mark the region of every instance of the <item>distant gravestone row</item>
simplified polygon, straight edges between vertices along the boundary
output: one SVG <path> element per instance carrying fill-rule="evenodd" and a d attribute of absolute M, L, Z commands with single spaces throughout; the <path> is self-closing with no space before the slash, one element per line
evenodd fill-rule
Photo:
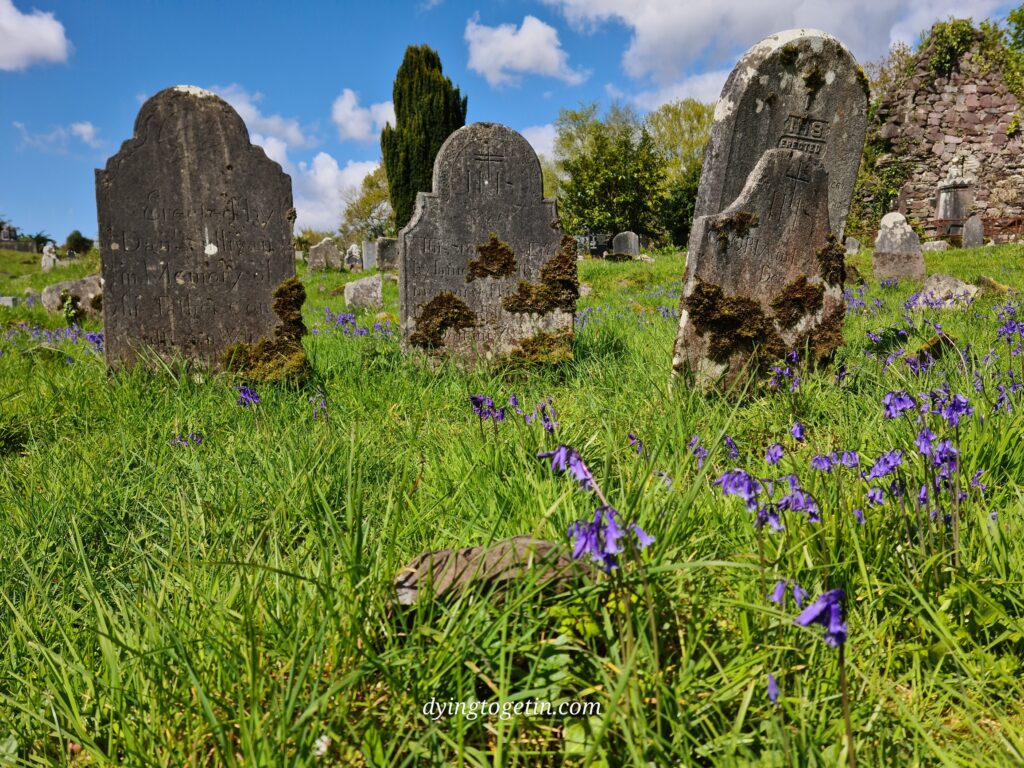
<path fill-rule="evenodd" d="M 290 178 L 259 147 L 251 144 L 245 125 L 235 110 L 213 93 L 191 86 L 177 86 L 160 91 L 141 107 L 132 136 L 96 175 L 107 364 L 131 364 L 149 350 L 167 361 L 182 358 L 221 367 L 224 354 L 238 342 L 254 345 L 273 338 L 280 319 L 273 309 L 275 290 L 295 274 L 292 240 L 293 204 Z"/>
<path fill-rule="evenodd" d="M 553 200 L 543 199 L 541 166 L 535 152 L 522 136 L 501 124 L 479 123 L 462 127 L 446 139 L 434 162 L 432 193 L 418 193 L 415 211 L 408 225 L 399 233 L 399 284 L 402 347 L 469 361 L 519 355 L 557 359 L 570 355 L 578 284 L 576 273 L 576 243 L 563 235 Z M 385 256 L 378 247 L 378 260 Z"/>
<path fill-rule="evenodd" d="M 751 48 L 733 70 L 718 101 L 704 160 L 690 240 L 673 369 L 692 372 L 700 385 L 731 385 L 743 373 L 794 351 L 818 359 L 828 357 L 842 341 L 844 250 L 841 240 L 865 137 L 867 101 L 867 81 L 850 52 L 832 36 L 814 30 L 792 30 L 769 37 Z"/>

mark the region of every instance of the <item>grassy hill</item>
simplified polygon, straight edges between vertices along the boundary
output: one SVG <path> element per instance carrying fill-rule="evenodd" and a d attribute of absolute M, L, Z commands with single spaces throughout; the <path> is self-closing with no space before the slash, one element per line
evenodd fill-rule
<path fill-rule="evenodd" d="M 837 765 L 846 760 L 840 661 L 861 765 L 1005 765 L 1024 761 L 1024 368 L 1015 321 L 1024 311 L 1020 296 L 983 296 L 961 309 L 908 310 L 913 284 L 850 290 L 844 347 L 833 364 L 813 372 L 798 362 L 741 401 L 699 393 L 669 376 L 684 259 L 666 254 L 653 264 L 582 261 L 580 279 L 594 290 L 580 302 L 575 361 L 550 369 L 463 370 L 420 366 L 397 349 L 397 287 L 386 282 L 385 311 L 346 316 L 338 288 L 350 275 L 307 275 L 307 349 L 317 375 L 303 390 L 257 386 L 258 405 L 238 405 L 240 381 L 227 376 L 104 370 L 98 324 L 70 328 L 35 306 L 0 313 L 0 764 L 261 765 Z M 393 578 L 402 565 L 424 550 L 479 545 L 521 533 L 565 544 L 573 521 L 595 519 L 596 496 L 536 457 L 563 444 L 576 448 L 624 524 L 638 523 L 655 541 L 620 554 L 620 567 L 555 594 L 527 577 L 496 598 L 479 593 L 402 610 L 394 604 Z M 929 270 L 1024 287 L 1020 246 L 926 254 Z M 428 702 L 533 700 L 598 703 L 589 717 L 436 717 Z M 799 627 L 793 620 L 820 595 L 839 588 L 848 633 L 840 654 L 817 625 Z M 84 274 L 84 263 L 42 277 L 22 253 L 0 252 L 0 295 Z M 761 480 L 753 510 L 715 481 L 738 468 Z M 504 421 L 481 421 L 469 404 L 476 393 L 507 407 Z M 553 435 L 533 415 L 541 403 L 555 410 Z M 892 396 L 905 392 L 915 407 L 899 413 Z M 765 452 L 777 442 L 783 458 L 770 465 Z M 774 704 L 767 693 L 769 673 L 781 689 Z M 787 592 L 779 604 L 770 599 L 781 580 Z M 941 331 L 956 345 L 929 344 Z M 857 466 L 845 466 L 843 452 L 856 452 Z M 793 585 L 808 593 L 798 607 Z"/>

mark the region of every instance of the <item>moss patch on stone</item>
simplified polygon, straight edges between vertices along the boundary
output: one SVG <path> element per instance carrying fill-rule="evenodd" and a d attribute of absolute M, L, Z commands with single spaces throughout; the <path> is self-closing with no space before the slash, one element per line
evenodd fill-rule
<path fill-rule="evenodd" d="M 409 344 L 426 349 L 432 349 L 443 346 L 445 332 L 450 329 L 458 331 L 478 326 L 477 316 L 463 301 L 452 293 L 446 291 L 437 295 L 421 307 L 415 319 L 416 331 L 409 336 Z"/>
<path fill-rule="evenodd" d="M 516 261 L 514 253 L 510 245 L 498 239 L 495 233 L 491 233 L 488 243 L 477 246 L 478 258 L 469 261 L 465 280 L 468 284 L 475 279 L 488 277 L 495 278 L 509 277 L 515 273 Z"/>
<path fill-rule="evenodd" d="M 558 252 L 541 269 L 539 284 L 520 281 L 516 292 L 502 299 L 502 305 L 508 312 L 545 314 L 557 309 L 574 314 L 579 291 L 576 260 L 576 244 L 573 237 L 563 236 Z"/>
<path fill-rule="evenodd" d="M 805 86 L 810 93 L 812 100 L 825 84 L 825 78 L 822 74 L 819 68 L 815 66 L 803 74 L 803 78 Z"/>
<path fill-rule="evenodd" d="M 784 344 L 759 303 L 752 299 L 740 296 L 725 296 L 721 288 L 700 280 L 695 289 L 683 302 L 683 307 L 687 312 L 695 330 L 699 335 L 708 339 L 708 357 L 718 363 L 725 363 L 736 352 L 751 352 L 759 347 L 767 358 L 778 358 L 785 354 Z"/>
<path fill-rule="evenodd" d="M 824 247 L 816 253 L 821 278 L 830 285 L 843 286 L 846 277 L 845 250 L 833 234 L 829 234 L 828 240 Z"/>
<path fill-rule="evenodd" d="M 302 344 L 302 338 L 307 332 L 301 313 L 306 296 L 305 288 L 295 276 L 281 283 L 273 293 L 272 307 L 279 320 L 271 338 L 264 338 L 253 344 L 239 342 L 227 349 L 221 357 L 225 369 L 241 374 L 249 380 L 273 383 L 286 382 L 298 384 L 305 381 L 312 370 Z"/>
<path fill-rule="evenodd" d="M 795 350 L 806 350 L 808 362 L 816 365 L 829 361 L 836 350 L 843 345 L 843 327 L 845 316 L 845 305 L 842 301 L 827 311 L 819 322 L 799 336 L 791 348 Z"/>
<path fill-rule="evenodd" d="M 779 61 L 785 66 L 790 67 L 794 66 L 800 54 L 800 50 L 799 46 L 793 43 L 789 43 L 781 48 L 779 54 Z"/>
<path fill-rule="evenodd" d="M 756 214 L 746 211 L 738 211 L 731 214 L 724 214 L 716 217 L 711 223 L 712 230 L 717 234 L 719 247 L 724 251 L 728 246 L 730 237 L 743 238 L 750 234 L 751 229 L 759 225 L 759 218 Z"/>
<path fill-rule="evenodd" d="M 780 294 L 773 299 L 770 305 L 779 324 L 784 329 L 789 329 L 796 325 L 802 318 L 819 311 L 823 307 L 824 289 L 823 285 L 810 283 L 806 275 L 801 276 L 787 284 Z"/>
<path fill-rule="evenodd" d="M 574 333 L 570 330 L 552 332 L 541 331 L 530 337 L 520 342 L 514 350 L 502 356 L 501 362 L 517 367 L 521 366 L 548 365 L 555 365 L 573 360 L 573 353 Z"/>

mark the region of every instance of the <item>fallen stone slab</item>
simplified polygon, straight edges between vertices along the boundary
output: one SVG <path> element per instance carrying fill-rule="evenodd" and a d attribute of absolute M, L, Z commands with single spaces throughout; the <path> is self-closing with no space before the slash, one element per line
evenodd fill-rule
<path fill-rule="evenodd" d="M 41 297 L 42 304 L 47 311 L 54 314 L 63 312 L 66 301 L 70 299 L 73 307 L 86 316 L 99 317 L 102 313 L 102 303 L 103 291 L 102 280 L 99 274 L 94 274 L 75 280 L 64 281 L 45 287 L 42 292 Z"/>

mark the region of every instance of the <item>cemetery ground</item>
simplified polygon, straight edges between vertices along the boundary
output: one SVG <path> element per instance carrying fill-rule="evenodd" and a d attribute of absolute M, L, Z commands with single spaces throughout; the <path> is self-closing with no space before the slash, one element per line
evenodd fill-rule
<path fill-rule="evenodd" d="M 369 311 L 347 316 L 338 286 L 361 275 L 303 272 L 313 380 L 301 389 L 253 384 L 229 376 L 135 369 L 107 374 L 94 320 L 77 329 L 25 302 L 0 317 L 0 764 L 261 765 L 849 765 L 840 670 L 845 670 L 850 725 L 861 765 L 1007 765 L 1024 761 L 1024 407 L 1020 295 L 980 295 L 969 307 L 905 309 L 913 284 L 849 286 L 844 348 L 819 372 L 782 360 L 773 382 L 736 399 L 697 391 L 669 375 L 684 261 L 665 253 L 652 264 L 581 261 L 579 279 L 593 289 L 579 304 L 575 360 L 549 368 L 518 365 L 475 371 L 417 365 L 397 348 L 397 285 L 385 281 L 385 318 Z M 596 494 L 537 455 L 565 444 L 577 450 L 623 523 L 640 525 L 655 540 L 639 551 L 630 532 L 611 572 L 597 568 L 558 591 L 528 575 L 492 594 L 474 591 L 399 607 L 392 582 L 403 565 L 425 550 L 481 545 L 523 533 L 566 546 L 571 523 L 595 518 Z M 1020 245 L 925 254 L 928 270 L 1024 288 Z M 581 718 L 426 716 L 430 701 L 599 701 L 600 713 Z M 88 271 L 88 261 L 43 276 L 18 253 L 0 252 L 0 294 L 14 295 Z M 794 622 L 817 597 L 842 588 L 843 627 Z M 505 418 L 481 418 L 469 396 L 488 395 Z M 931 343 L 934 361 L 917 352 L 942 333 L 956 344 Z M 868 276 L 871 258 L 862 252 L 853 262 Z"/>

